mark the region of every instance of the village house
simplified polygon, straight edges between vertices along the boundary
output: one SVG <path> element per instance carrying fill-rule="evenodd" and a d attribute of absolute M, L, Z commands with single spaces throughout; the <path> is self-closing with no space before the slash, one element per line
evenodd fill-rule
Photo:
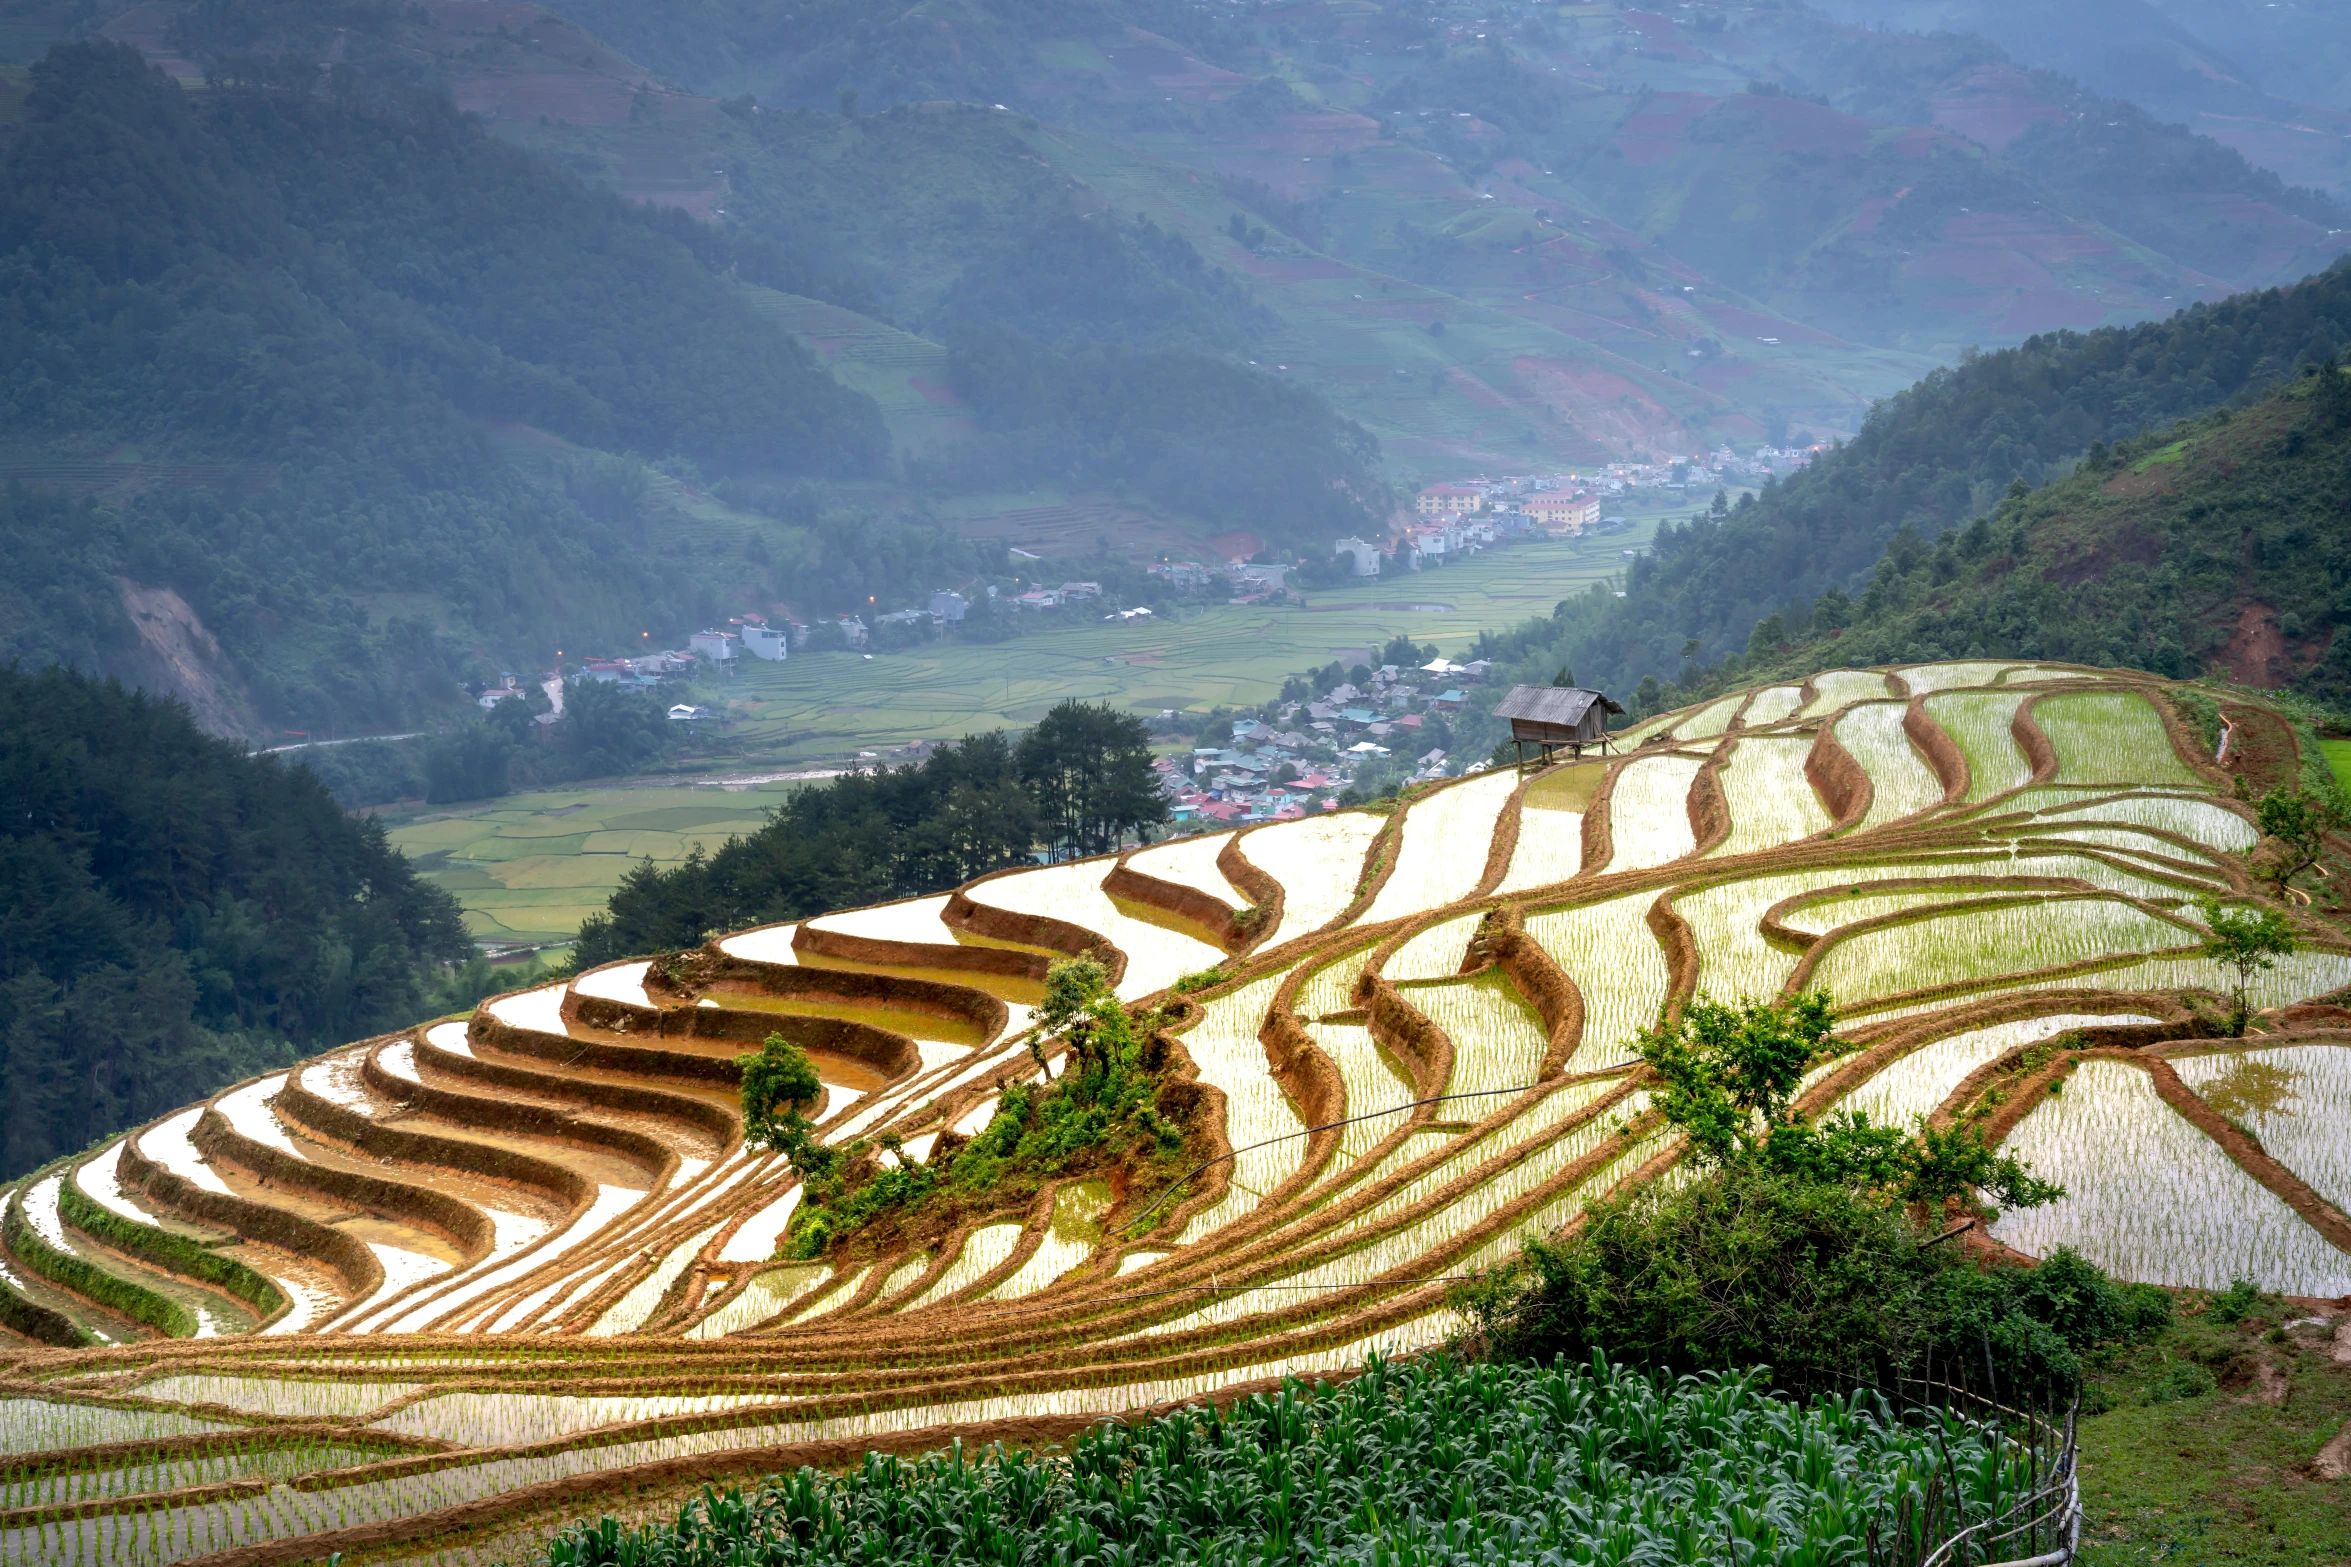
<path fill-rule="evenodd" d="M 1376 577 L 1380 572 L 1381 552 L 1377 546 L 1353 536 L 1338 540 L 1334 547 L 1334 555 L 1345 560 L 1351 574 L 1357 577 Z"/>
<path fill-rule="evenodd" d="M 928 612 L 941 623 L 958 623 L 965 618 L 968 606 L 962 594 L 952 590 L 938 590 L 931 595 L 928 605 Z"/>
<path fill-rule="evenodd" d="M 1147 575 L 1162 578 L 1178 590 L 1197 590 L 1207 587 L 1212 575 L 1208 567 L 1198 562 L 1183 561 L 1179 562 L 1150 564 L 1146 569 Z"/>
<path fill-rule="evenodd" d="M 1578 535 L 1596 525 L 1601 511 L 1597 497 L 1585 492 L 1572 492 L 1546 492 L 1529 496 L 1520 503 L 1520 509 L 1551 533 L 1558 535 Z"/>
<path fill-rule="evenodd" d="M 746 615 L 740 620 L 742 649 L 755 657 L 768 661 L 783 661 L 788 657 L 789 634 L 785 627 L 771 627 L 764 618 L 756 615 Z"/>
<path fill-rule="evenodd" d="M 1423 518 L 1439 518 L 1463 515 L 1480 509 L 1485 501 L 1485 490 L 1482 484 L 1448 482 L 1429 485 L 1419 491 L 1416 501 L 1416 510 Z"/>
<path fill-rule="evenodd" d="M 731 663 L 736 657 L 740 641 L 734 632 L 707 629 L 693 633 L 689 640 L 689 648 L 695 656 L 716 663 Z"/>

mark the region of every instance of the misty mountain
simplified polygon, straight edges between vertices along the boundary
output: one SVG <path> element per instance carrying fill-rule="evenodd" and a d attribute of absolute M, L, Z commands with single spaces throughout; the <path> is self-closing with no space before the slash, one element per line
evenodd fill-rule
<path fill-rule="evenodd" d="M 556 447 L 625 449 L 817 474 L 865 472 L 883 460 L 887 443 L 872 403 L 838 385 L 799 343 L 761 318 L 724 277 L 726 245 L 684 219 L 630 206 L 490 139 L 432 95 L 394 89 L 334 97 L 240 88 L 192 96 L 119 45 L 61 48 L 33 67 L 22 126 L 0 149 L 0 233 L 9 236 L 0 407 L 30 473 L 104 485 L 111 464 L 152 475 L 105 506 L 50 507 L 15 489 L 5 499 L 7 553 L 65 578 L 0 624 L 5 656 L 141 672 L 126 603 L 136 588 L 169 591 L 200 621 L 191 638 L 224 712 L 287 722 L 402 723 L 450 695 L 475 637 L 554 648 L 565 633 L 633 634 L 648 613 L 688 611 L 695 586 L 624 514 L 600 503 L 592 471 L 535 483 L 494 449 L 492 430 L 523 427 Z"/>

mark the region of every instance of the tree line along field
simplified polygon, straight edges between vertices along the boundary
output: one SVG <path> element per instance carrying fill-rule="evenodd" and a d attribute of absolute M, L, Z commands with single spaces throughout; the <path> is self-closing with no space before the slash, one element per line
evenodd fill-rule
<path fill-rule="evenodd" d="M 0 1406 L 0 1561 L 154 1561 L 250 1547 L 243 1561 L 514 1549 L 520 1519 L 622 1508 L 712 1475 L 855 1464 L 865 1450 L 1062 1439 L 1101 1416 L 1182 1404 L 1441 1344 L 1455 1329 L 1449 1282 L 1572 1225 L 1595 1198 L 1671 1177 L 1685 1156 L 1630 1045 L 1641 1025 L 1688 1000 L 1831 990 L 1840 1021 L 1799 1102 L 1974 1124 L 2066 1186 L 2064 1200 L 1997 1220 L 1992 1237 L 2029 1255 L 2067 1244 L 2127 1279 L 2212 1288 L 2241 1276 L 2293 1297 L 2351 1294 L 2350 1014 L 2351 946 L 2315 905 L 2284 908 L 2301 948 L 2254 982 L 2255 1035 L 2220 1038 L 2213 1019 L 2231 979 L 2202 954 L 2207 906 L 2268 906 L 2246 862 L 2259 830 L 2163 680 L 2115 671 L 1984 661 L 1829 674 L 1658 717 L 1625 734 L 1623 754 L 1542 774 L 1486 773 L 1412 792 L 1400 804 L 984 877 L 954 892 L 755 930 L 487 1001 L 468 1018 L 364 1041 L 231 1089 L 11 1184 L 0 1203 L 8 1382 Z M 1094 955 L 1166 1070 L 1185 1155 L 1154 1174 L 969 1192 L 937 1226 L 881 1224 L 827 1250 L 793 1225 L 807 1194 L 781 1156 L 746 1145 L 736 1056 L 773 1032 L 803 1047 L 814 1072 L 811 1148 L 877 1143 L 907 1171 L 968 1147 L 1070 1066 L 1068 1036 L 1028 1049 L 1049 959 Z M 2298 768 L 2294 727 L 2252 697 L 2220 705 L 2256 792 Z"/>

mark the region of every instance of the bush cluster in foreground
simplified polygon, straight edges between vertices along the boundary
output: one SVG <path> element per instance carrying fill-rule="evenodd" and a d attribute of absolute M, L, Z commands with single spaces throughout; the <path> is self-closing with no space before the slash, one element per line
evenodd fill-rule
<path fill-rule="evenodd" d="M 746 1493 L 704 1491 L 671 1522 L 628 1529 L 610 1518 L 576 1525 L 549 1545 L 551 1567 L 785 1567 L 998 1564 L 1198 1564 L 1215 1567 L 1297 1560 L 1391 1564 L 1444 1561 L 1535 1561 L 1597 1564 L 1732 1562 L 1759 1567 L 1916 1560 L 1931 1508 L 1977 1520 L 2009 1508 L 2034 1480 L 2023 1451 L 1949 1415 L 1906 1423 L 1874 1395 L 1821 1396 L 1802 1404 L 1770 1395 L 1752 1374 L 1655 1379 L 1596 1358 L 1588 1366 L 1370 1362 L 1361 1376 L 1339 1387 L 1301 1387 L 1128 1425 L 1104 1422 L 1074 1441 L 1065 1458 L 954 1451 L 909 1462 L 876 1453 L 842 1476 L 805 1468 Z"/>
<path fill-rule="evenodd" d="M 2105 1346 L 2138 1341 L 2170 1322 L 2170 1297 L 2154 1286 L 2119 1284 L 2066 1248 L 2033 1267 L 1981 1267 L 1912 1222 L 1902 1207 L 1844 1186 L 1736 1164 L 1667 1190 L 1653 1189 L 1595 1205 L 1583 1230 L 1561 1243 L 1529 1237 L 1521 1260 L 1463 1289 L 1457 1302 L 1478 1326 L 1490 1352 L 1506 1357 L 1582 1356 L 1599 1347 L 1634 1364 L 1672 1372 L 1756 1366 L 1782 1386 L 1809 1387 L 1927 1376 L 2005 1401 L 2063 1406 L 2079 1388 L 2086 1360 Z"/>

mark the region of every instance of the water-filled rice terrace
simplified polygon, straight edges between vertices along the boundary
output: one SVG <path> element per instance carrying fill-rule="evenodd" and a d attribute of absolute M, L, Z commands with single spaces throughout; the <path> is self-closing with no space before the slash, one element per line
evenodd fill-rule
<path fill-rule="evenodd" d="M 1443 1341 L 1448 1284 L 1614 1192 L 1668 1175 L 1683 1152 L 1653 1113 L 1632 1037 L 1665 1006 L 1828 987 L 1840 1008 L 1839 1052 L 1815 1064 L 1803 1104 L 1890 1117 L 1973 1115 L 2068 1189 L 2063 1202 L 1998 1221 L 1997 1240 L 2028 1254 L 2066 1243 L 2133 1279 L 2209 1287 L 2242 1275 L 2296 1296 L 2351 1293 L 2351 1015 L 2316 1002 L 2351 984 L 2351 946 L 2299 907 L 2303 949 L 2256 982 L 2257 1036 L 2211 1038 L 2227 978 L 2201 955 L 2203 898 L 2252 902 L 2253 814 L 2157 680 L 2110 671 L 1982 662 L 1828 674 L 1644 722 L 1611 758 L 1436 785 L 1392 809 L 1265 825 L 1115 857 L 1004 872 L 949 893 L 719 937 L 689 964 L 630 962 L 485 1003 L 470 1017 L 356 1044 L 225 1091 L 0 1192 L 0 1561 L 273 1561 L 448 1546 L 511 1519 L 730 1474 L 971 1441 L 1056 1439 L 1105 1415 L 1179 1404 Z M 744 1145 L 735 1056 L 780 1031 L 818 1066 L 822 1141 L 898 1138 L 909 1161 L 984 1127 L 1004 1089 L 1040 1072 L 1022 1036 L 1055 958 L 1092 952 L 1125 1002 L 1165 1006 L 1164 1043 L 1216 1160 L 1174 1189 L 1070 1179 L 906 1247 L 841 1265 L 778 1256 L 800 1193 L 782 1157 Z M 2264 708 L 2231 699 L 2229 745 L 2255 731 L 2292 767 L 2292 728 Z"/>

